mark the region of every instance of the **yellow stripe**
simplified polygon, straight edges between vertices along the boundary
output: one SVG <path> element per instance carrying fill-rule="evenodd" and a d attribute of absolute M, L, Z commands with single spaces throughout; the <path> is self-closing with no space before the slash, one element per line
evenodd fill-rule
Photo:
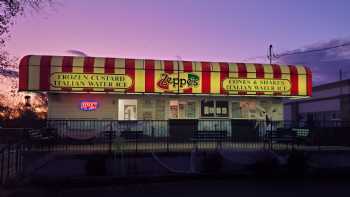
<path fill-rule="evenodd" d="M 41 56 L 31 56 L 29 60 L 29 65 L 30 65 L 28 69 L 28 89 L 31 90 L 39 90 L 40 71 L 40 62 Z"/>
<path fill-rule="evenodd" d="M 298 74 L 298 95 L 302 96 L 306 96 L 307 94 L 307 87 L 306 72 L 305 68 L 302 66 L 296 66 Z"/>
<path fill-rule="evenodd" d="M 117 58 L 116 60 L 115 58 L 115 63 L 114 74 L 120 74 L 124 75 L 125 73 L 125 59 Z M 116 89 L 115 89 L 112 91 L 121 92 L 121 91 L 124 92 L 124 90 Z"/>
<path fill-rule="evenodd" d="M 248 80 L 250 78 L 255 79 L 256 77 L 256 70 L 254 64 L 245 64 L 247 71 L 247 76 Z M 247 94 L 257 95 L 256 94 L 256 92 L 247 92 Z"/>
<path fill-rule="evenodd" d="M 229 66 L 229 78 L 238 78 L 238 68 L 237 64 L 230 63 Z M 236 91 L 230 91 L 229 94 L 232 95 L 236 95 L 239 93 Z"/>
<path fill-rule="evenodd" d="M 74 57 L 73 59 L 72 72 L 75 73 L 83 73 L 83 69 L 84 59 L 83 57 Z M 84 89 L 82 88 L 72 88 L 72 91 L 81 91 Z"/>
<path fill-rule="evenodd" d="M 115 66 L 114 73 L 117 74 L 125 74 L 125 59 L 116 59 L 115 62 Z"/>
<path fill-rule="evenodd" d="M 220 67 L 219 63 L 211 63 L 211 67 L 210 80 L 210 93 L 215 94 L 219 94 L 220 92 Z"/>
<path fill-rule="evenodd" d="M 177 61 L 173 63 L 175 64 L 173 65 L 178 65 L 176 66 L 178 69 L 179 70 L 175 72 L 177 73 L 181 73 L 179 75 L 181 76 L 183 72 L 184 74 L 184 69 L 183 62 L 181 61 Z M 178 92 L 183 93 L 183 90 L 181 89 L 178 90 L 180 91 Z"/>
<path fill-rule="evenodd" d="M 104 70 L 105 58 L 95 58 L 94 61 L 94 73 L 96 73 L 103 74 L 104 72 Z M 93 88 L 94 91 L 104 91 L 104 88 Z"/>
<path fill-rule="evenodd" d="M 264 66 L 263 64 L 264 70 L 264 78 L 267 79 L 273 79 L 273 70 L 271 65 L 269 64 L 265 64 Z M 265 95 L 273 95 L 273 92 L 264 92 Z"/>
<path fill-rule="evenodd" d="M 290 70 L 288 66 L 284 65 L 280 65 L 282 75 L 281 73 L 281 79 L 287 79 L 290 83 Z M 290 95 L 291 92 L 289 91 L 287 92 L 282 92 L 282 95 Z"/>
<path fill-rule="evenodd" d="M 135 61 L 135 92 L 141 92 L 141 93 L 145 92 L 145 73 L 144 64 L 144 60 L 138 60 L 140 59 L 136 60 Z"/>
<path fill-rule="evenodd" d="M 57 72 L 62 72 L 62 65 L 63 57 L 57 56 L 53 56 L 51 60 L 51 63 L 50 76 L 54 73 Z M 55 90 L 53 91 L 57 90 L 57 91 L 62 89 L 60 88 L 56 88 L 51 86 L 51 83 L 50 85 L 50 90 Z M 51 78 L 50 81 L 51 82 Z"/>

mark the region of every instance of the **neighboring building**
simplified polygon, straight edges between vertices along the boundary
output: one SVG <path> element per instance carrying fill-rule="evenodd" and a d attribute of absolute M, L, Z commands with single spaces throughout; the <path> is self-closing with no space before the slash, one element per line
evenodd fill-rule
<path fill-rule="evenodd" d="M 302 121 L 312 121 L 328 123 L 333 122 L 346 121 L 350 121 L 350 79 L 344 80 L 316 86 L 312 89 L 313 93 L 312 97 L 304 99 L 295 100 L 295 101 L 290 100 L 284 103 L 284 114 L 285 120 Z"/>

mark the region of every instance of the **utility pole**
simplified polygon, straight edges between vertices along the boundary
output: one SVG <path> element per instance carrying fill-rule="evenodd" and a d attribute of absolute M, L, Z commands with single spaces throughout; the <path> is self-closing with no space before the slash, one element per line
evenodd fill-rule
<path fill-rule="evenodd" d="M 343 76 L 342 69 L 340 69 L 339 72 L 339 80 L 341 81 Z"/>
<path fill-rule="evenodd" d="M 273 47 L 270 43 L 269 47 L 269 51 L 268 58 L 271 65 L 272 63 L 272 47 Z"/>

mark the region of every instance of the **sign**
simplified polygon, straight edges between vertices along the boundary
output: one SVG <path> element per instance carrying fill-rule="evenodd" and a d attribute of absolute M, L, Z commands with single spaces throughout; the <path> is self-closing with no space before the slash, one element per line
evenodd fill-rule
<path fill-rule="evenodd" d="M 99 105 L 98 101 L 90 100 L 81 100 L 80 103 L 80 110 L 85 111 L 93 111 L 97 109 Z"/>
<path fill-rule="evenodd" d="M 199 86 L 199 76 L 193 73 L 176 73 L 170 74 L 166 73 L 162 73 L 161 78 L 157 83 L 157 86 L 162 89 L 173 92 L 174 91 L 190 89 Z"/>
<path fill-rule="evenodd" d="M 224 90 L 229 91 L 241 91 L 262 92 L 287 92 L 290 90 L 291 86 L 289 80 L 283 79 L 248 79 L 232 78 L 228 78 L 222 81 Z"/>
<path fill-rule="evenodd" d="M 57 88 L 98 88 L 121 89 L 127 89 L 132 86 L 133 81 L 128 75 L 118 74 L 102 74 L 72 73 L 52 73 L 50 80 L 51 86 Z"/>

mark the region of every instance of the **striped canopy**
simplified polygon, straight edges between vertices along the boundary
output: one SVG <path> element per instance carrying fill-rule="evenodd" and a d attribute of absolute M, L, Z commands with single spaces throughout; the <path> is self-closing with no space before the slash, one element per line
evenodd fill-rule
<path fill-rule="evenodd" d="M 102 92 L 131 94 L 135 93 L 158 94 L 166 93 L 173 94 L 233 95 L 243 95 L 292 96 L 311 96 L 312 86 L 312 75 L 310 69 L 301 65 L 252 64 L 238 63 L 160 60 L 142 59 L 108 58 L 94 57 L 60 56 L 46 56 L 30 55 L 22 58 L 19 67 L 19 91 L 26 91 L 69 92 Z"/>

